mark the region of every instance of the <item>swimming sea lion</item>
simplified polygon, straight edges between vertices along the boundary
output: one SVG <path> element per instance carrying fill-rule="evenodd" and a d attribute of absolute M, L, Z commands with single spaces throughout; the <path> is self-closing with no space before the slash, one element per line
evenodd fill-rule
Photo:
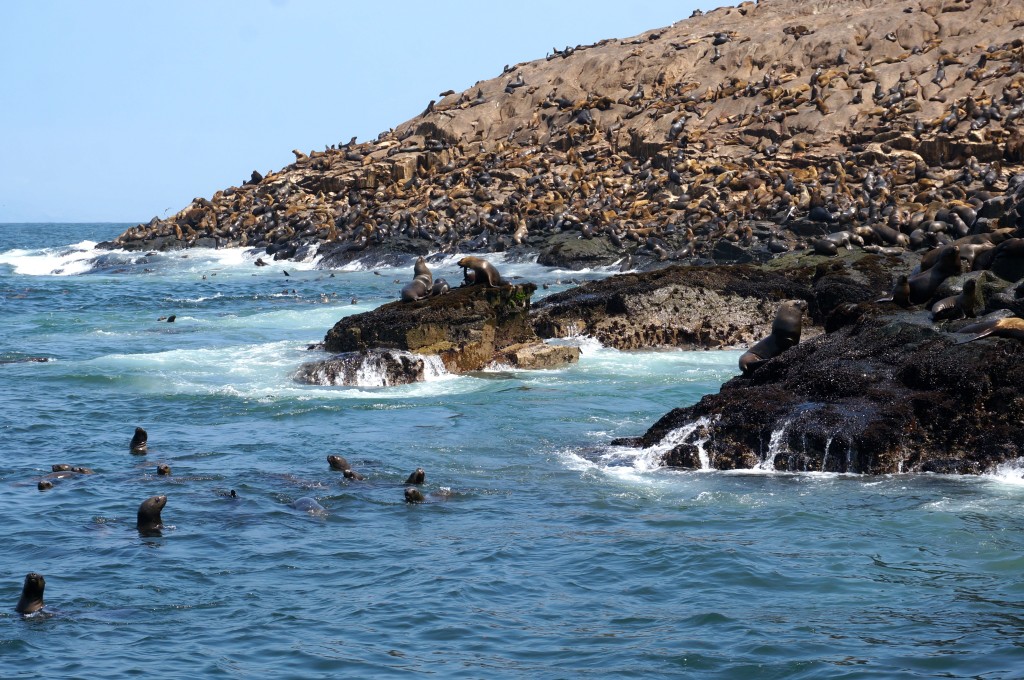
<path fill-rule="evenodd" d="M 756 343 L 740 357 L 739 366 L 744 375 L 748 375 L 764 362 L 776 356 L 789 348 L 798 344 L 802 328 L 802 316 L 808 307 L 805 300 L 791 300 L 781 303 L 772 324 L 772 331 L 770 335 Z"/>
<path fill-rule="evenodd" d="M 363 475 L 351 469 L 347 469 L 343 471 L 343 476 L 347 479 L 364 480 L 365 478 Z"/>
<path fill-rule="evenodd" d="M 419 503 L 424 502 L 425 498 L 423 494 L 417 489 L 413 487 L 407 487 L 404 491 L 404 498 L 407 503 Z"/>
<path fill-rule="evenodd" d="M 16 606 L 16 611 L 21 614 L 30 614 L 40 610 L 44 607 L 43 597 L 45 586 L 45 580 L 42 575 L 34 572 L 31 572 L 26 575 L 21 596 Z"/>
<path fill-rule="evenodd" d="M 156 470 L 158 475 L 163 476 L 167 476 L 171 475 L 171 468 L 166 464 L 159 464 Z"/>
<path fill-rule="evenodd" d="M 51 467 L 51 471 L 53 472 L 72 471 L 72 466 L 68 464 L 52 464 Z"/>
<path fill-rule="evenodd" d="M 138 509 L 137 518 L 137 529 L 142 533 L 148 533 L 157 532 L 162 528 L 161 511 L 165 507 L 167 500 L 167 496 L 163 495 L 151 497 L 141 503 Z"/>
<path fill-rule="evenodd" d="M 485 285 L 489 287 L 496 287 L 504 285 L 508 285 L 502 278 L 498 271 L 492 264 L 481 258 L 472 256 L 468 256 L 460 259 L 457 264 L 465 270 L 472 270 L 474 274 L 473 281 L 473 285 Z"/>
<path fill-rule="evenodd" d="M 135 431 L 130 444 L 130 453 L 140 455 L 147 453 L 148 434 L 142 427 L 136 427 Z"/>
<path fill-rule="evenodd" d="M 327 461 L 331 469 L 341 471 L 351 469 L 351 467 L 345 458 L 337 455 L 327 455 Z"/>
<path fill-rule="evenodd" d="M 423 299 L 429 296 L 431 292 L 433 281 L 432 274 L 423 257 L 421 256 L 417 260 L 414 266 L 414 277 L 413 281 L 402 288 L 401 297 L 402 301 L 414 301 Z"/>
<path fill-rule="evenodd" d="M 418 468 L 406 479 L 406 484 L 421 484 L 425 483 L 425 472 L 422 468 Z"/>
<path fill-rule="evenodd" d="M 956 333 L 971 333 L 971 337 L 958 341 L 957 344 L 962 344 L 993 335 L 1001 337 L 1024 340 L 1024 319 L 1017 317 L 1003 317 L 970 324 L 960 329 Z"/>
<path fill-rule="evenodd" d="M 313 498 L 309 497 L 302 497 L 289 504 L 293 508 L 305 512 L 315 516 L 326 516 L 328 513 L 326 509 Z"/>
<path fill-rule="evenodd" d="M 44 491 L 50 489 L 54 486 L 52 482 L 48 480 L 40 480 L 37 484 L 37 489 L 40 491 Z"/>

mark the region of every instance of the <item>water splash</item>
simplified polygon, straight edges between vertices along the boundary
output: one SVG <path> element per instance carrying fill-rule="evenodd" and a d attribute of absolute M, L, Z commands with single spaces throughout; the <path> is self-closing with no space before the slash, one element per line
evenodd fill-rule
<path fill-rule="evenodd" d="M 791 421 L 787 419 L 782 426 L 771 433 L 767 453 L 764 459 L 754 468 L 763 471 L 775 471 L 775 459 L 781 453 L 789 450 L 786 446 L 785 435 Z"/>
<path fill-rule="evenodd" d="M 991 471 L 984 474 L 984 476 L 1004 483 L 1016 485 L 1024 486 L 1024 456 L 1019 458 L 999 464 Z"/>
<path fill-rule="evenodd" d="M 825 444 L 821 468 L 821 472 L 825 472 L 829 455 L 830 448 L 832 444 L 834 437 L 830 435 L 827 439 Z"/>

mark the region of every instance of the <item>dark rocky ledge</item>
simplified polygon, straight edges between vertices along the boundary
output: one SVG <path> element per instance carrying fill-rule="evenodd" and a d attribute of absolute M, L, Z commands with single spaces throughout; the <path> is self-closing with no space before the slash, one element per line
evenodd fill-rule
<path fill-rule="evenodd" d="M 700 453 L 716 469 L 766 467 L 777 470 L 873 473 L 920 472 L 979 473 L 1024 454 L 1024 344 L 1020 340 L 991 337 L 959 345 L 958 341 L 972 336 L 953 333 L 967 321 L 931 324 L 925 312 L 893 313 L 873 304 L 845 310 L 852 321 L 833 332 L 796 346 L 763 365 L 749 377 L 735 377 L 716 394 L 708 395 L 691 407 L 674 409 L 652 426 L 641 438 L 613 442 L 648 447 L 663 443 L 668 434 L 699 422 L 701 426 L 664 454 L 667 466 L 700 467 Z"/>
<path fill-rule="evenodd" d="M 386 384 L 399 384 L 423 379 L 423 361 L 411 360 L 400 352 L 439 356 L 448 372 L 461 373 L 480 370 L 494 364 L 526 369 L 559 367 L 578 361 L 579 348 L 546 346 L 535 333 L 529 320 L 530 300 L 536 288 L 533 283 L 498 287 L 470 286 L 453 289 L 448 293 L 413 302 L 394 301 L 369 312 L 343 318 L 325 335 L 324 348 L 329 352 L 344 353 L 339 357 L 303 365 L 296 379 L 319 384 L 348 384 L 343 377 L 358 372 L 359 355 L 374 354 L 369 359 L 373 366 L 386 368 L 385 373 L 392 376 Z M 409 373 L 408 379 L 401 379 L 402 372 Z"/>

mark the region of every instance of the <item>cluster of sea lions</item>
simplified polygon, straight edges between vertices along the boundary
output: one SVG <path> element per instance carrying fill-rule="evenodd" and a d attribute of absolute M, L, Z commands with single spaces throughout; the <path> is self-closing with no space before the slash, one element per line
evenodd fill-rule
<path fill-rule="evenodd" d="M 154 495 L 141 502 L 137 510 L 136 528 L 141 537 L 161 536 L 164 527 L 162 512 L 168 501 L 167 495 Z M 45 581 L 43 575 L 32 572 L 26 576 L 20 598 L 16 606 L 16 611 L 23 615 L 33 614 L 43 609 Z M 426 483 L 426 475 L 423 468 L 417 468 L 406 478 L 403 496 L 405 503 L 421 503 L 428 500 L 428 495 L 416 488 Z M 53 464 L 51 473 L 37 483 L 39 490 L 53 488 L 52 479 L 61 479 L 75 475 L 94 474 L 93 469 L 67 464 Z M 357 481 L 366 480 L 365 476 L 355 471 L 344 457 L 337 455 L 328 455 L 327 459 L 330 469 L 343 472 L 346 479 Z M 318 516 L 324 516 L 328 513 L 314 498 L 301 497 L 289 504 L 292 508 Z M 129 445 L 130 452 L 134 455 L 141 455 L 147 452 L 148 434 L 142 427 L 137 427 Z M 157 475 L 171 475 L 170 466 L 161 464 L 157 466 Z M 239 497 L 233 488 L 227 495 L 231 500 Z"/>
<path fill-rule="evenodd" d="M 414 267 L 414 278 L 412 282 L 404 286 L 401 291 L 401 300 L 407 302 L 416 301 L 445 294 L 451 289 L 448 283 L 444 278 L 433 280 L 431 271 L 423 257 L 419 257 L 416 261 Z M 496 287 L 510 285 L 499 273 L 493 264 L 481 258 L 473 256 L 468 256 L 460 259 L 457 264 L 463 268 L 463 286 L 481 285 L 488 287 Z"/>

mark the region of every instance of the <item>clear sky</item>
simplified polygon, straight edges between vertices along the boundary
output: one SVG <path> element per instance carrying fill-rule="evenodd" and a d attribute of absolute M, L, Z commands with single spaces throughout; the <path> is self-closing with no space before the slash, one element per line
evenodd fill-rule
<path fill-rule="evenodd" d="M 174 213 L 193 199 L 248 179 L 252 170 L 273 171 L 293 162 L 293 147 L 307 152 L 357 136 L 364 141 L 420 113 L 444 89 L 460 90 L 501 74 L 503 65 L 543 58 L 552 48 L 626 37 L 686 19 L 695 8 L 708 9 L 725 4 L 719 0 L 550 0 L 419 2 L 299 0 L 0 0 L 0 222 L 45 221 L 99 221 L 140 222 Z"/>

